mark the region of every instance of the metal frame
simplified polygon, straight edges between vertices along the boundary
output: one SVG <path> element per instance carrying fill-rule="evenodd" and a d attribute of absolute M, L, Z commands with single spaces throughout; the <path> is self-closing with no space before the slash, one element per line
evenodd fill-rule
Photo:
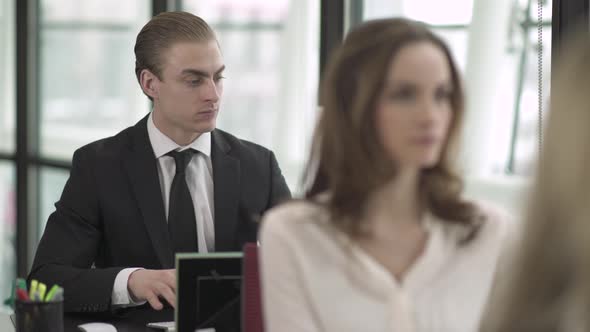
<path fill-rule="evenodd" d="M 321 0 L 320 9 L 320 57 L 319 62 L 320 74 L 319 76 L 321 81 L 323 75 L 323 71 L 331 53 L 335 47 L 341 43 L 344 34 L 345 14 L 345 0 Z"/>
<path fill-rule="evenodd" d="M 36 154 L 38 143 L 38 130 L 33 130 L 38 126 L 37 109 L 37 82 L 36 78 L 38 65 L 37 55 L 38 37 L 37 21 L 38 1 L 15 1 L 16 18 L 15 23 L 16 43 L 16 153 L 14 158 L 16 169 L 16 230 L 17 276 L 26 276 L 33 252 L 34 244 L 32 240 L 34 229 L 32 221 L 36 214 L 36 208 L 31 208 L 30 204 L 37 205 L 34 193 L 38 192 L 36 172 L 31 167 L 29 156 Z"/>
<path fill-rule="evenodd" d="M 160 13 L 168 10 L 168 2 L 170 1 L 164 0 L 152 0 L 152 16 L 155 16 Z"/>
<path fill-rule="evenodd" d="M 567 36 L 570 30 L 582 26 L 589 27 L 590 4 L 588 0 L 553 0 L 552 17 L 553 26 L 552 27 L 552 48 L 551 52 L 552 60 L 552 70 L 554 69 L 561 49 L 565 40 L 567 40 Z"/>

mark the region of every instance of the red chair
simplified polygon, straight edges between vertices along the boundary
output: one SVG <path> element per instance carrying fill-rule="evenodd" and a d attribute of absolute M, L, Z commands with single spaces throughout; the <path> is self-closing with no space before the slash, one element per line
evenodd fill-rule
<path fill-rule="evenodd" d="M 248 243 L 244 246 L 243 255 L 243 274 L 242 297 L 242 332 L 263 332 L 264 330 L 263 326 L 260 281 L 258 258 L 258 247 L 256 243 Z"/>

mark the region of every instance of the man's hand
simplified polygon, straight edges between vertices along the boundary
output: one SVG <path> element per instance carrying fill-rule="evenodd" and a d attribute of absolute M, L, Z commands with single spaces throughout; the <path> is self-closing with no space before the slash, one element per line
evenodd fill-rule
<path fill-rule="evenodd" d="M 176 278 L 174 269 L 164 270 L 153 270 L 141 269 L 133 272 L 129 277 L 127 285 L 130 294 L 133 299 L 139 301 L 148 301 L 153 309 L 160 310 L 164 307 L 160 300 L 160 297 L 164 298 L 172 307 L 175 307 L 176 301 Z"/>

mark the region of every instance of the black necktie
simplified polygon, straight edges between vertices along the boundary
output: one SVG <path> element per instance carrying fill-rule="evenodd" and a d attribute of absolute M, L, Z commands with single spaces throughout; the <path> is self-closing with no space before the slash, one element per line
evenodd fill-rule
<path fill-rule="evenodd" d="M 193 155 L 193 150 L 189 149 L 181 152 L 172 151 L 167 154 L 174 158 L 176 165 L 176 171 L 172 183 L 170 191 L 168 225 L 169 233 L 174 253 L 183 252 L 193 252 L 198 251 L 196 225 L 196 221 L 193 202 L 186 182 L 185 171 Z"/>

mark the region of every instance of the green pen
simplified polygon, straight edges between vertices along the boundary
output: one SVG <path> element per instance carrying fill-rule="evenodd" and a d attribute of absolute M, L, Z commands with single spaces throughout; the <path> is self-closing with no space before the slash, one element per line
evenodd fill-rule
<path fill-rule="evenodd" d="M 48 302 L 52 300 L 60 287 L 56 284 L 52 286 L 52 287 L 47 294 L 45 298 L 45 301 Z"/>
<path fill-rule="evenodd" d="M 58 287 L 58 288 L 53 297 L 53 301 L 57 302 L 62 301 L 63 301 L 63 297 L 64 291 L 62 287 Z"/>

